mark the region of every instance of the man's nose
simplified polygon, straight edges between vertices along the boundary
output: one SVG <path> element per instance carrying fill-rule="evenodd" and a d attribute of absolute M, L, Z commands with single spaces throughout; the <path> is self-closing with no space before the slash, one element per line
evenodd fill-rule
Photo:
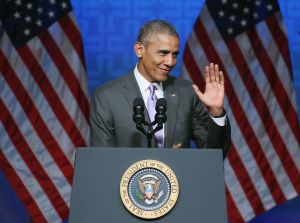
<path fill-rule="evenodd" d="M 166 56 L 164 62 L 164 64 L 171 67 L 175 65 L 176 61 L 176 59 L 172 56 L 174 55 L 170 54 Z"/>

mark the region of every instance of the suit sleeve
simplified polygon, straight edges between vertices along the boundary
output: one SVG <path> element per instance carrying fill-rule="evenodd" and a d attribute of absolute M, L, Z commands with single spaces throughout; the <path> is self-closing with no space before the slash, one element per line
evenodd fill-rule
<path fill-rule="evenodd" d="M 102 90 L 98 89 L 95 93 L 91 101 L 90 114 L 91 136 L 90 140 L 92 146 L 97 147 L 116 147 L 116 138 L 115 133 L 113 116 L 109 102 L 108 98 Z"/>
<path fill-rule="evenodd" d="M 196 143 L 199 148 L 222 148 L 224 157 L 225 157 L 231 141 L 231 132 L 229 120 L 227 117 L 226 120 L 225 126 L 220 126 L 215 123 L 210 116 L 205 107 L 194 93 L 193 99 L 192 118 L 192 137 Z"/>

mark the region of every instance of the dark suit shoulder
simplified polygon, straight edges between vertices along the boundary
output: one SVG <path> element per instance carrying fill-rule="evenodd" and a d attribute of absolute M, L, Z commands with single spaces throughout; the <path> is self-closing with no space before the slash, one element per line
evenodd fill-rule
<path fill-rule="evenodd" d="M 118 78 L 103 84 L 101 86 L 97 87 L 96 91 L 95 89 L 95 94 L 97 94 L 99 92 L 107 92 L 114 91 L 120 87 L 123 86 L 125 81 L 127 81 L 128 77 L 128 75 L 124 75 Z"/>
<path fill-rule="evenodd" d="M 181 78 L 182 77 L 169 76 L 168 81 L 167 79 L 168 84 L 180 87 L 182 87 L 180 86 L 185 87 L 192 86 L 192 82 L 189 80 Z"/>
<path fill-rule="evenodd" d="M 194 92 L 192 86 L 193 83 L 189 80 L 184 79 L 180 77 L 179 78 L 174 76 L 169 76 L 168 80 L 163 84 L 164 88 L 164 90 L 172 89 L 176 89 L 176 91 L 183 93 L 184 91 L 184 95 L 189 94 L 193 95 Z"/>

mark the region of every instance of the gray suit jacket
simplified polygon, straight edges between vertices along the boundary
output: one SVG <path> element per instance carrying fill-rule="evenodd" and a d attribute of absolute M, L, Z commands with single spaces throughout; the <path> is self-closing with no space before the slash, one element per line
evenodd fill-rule
<path fill-rule="evenodd" d="M 183 148 L 190 148 L 191 139 L 195 141 L 198 147 L 217 148 L 222 148 L 225 154 L 230 144 L 230 126 L 227 118 L 225 127 L 218 126 L 210 117 L 206 109 L 194 92 L 190 81 L 170 76 L 163 84 L 164 96 L 167 101 L 167 120 L 164 126 L 165 136 L 165 147 L 172 147 L 173 145 L 181 143 Z M 133 121 L 133 102 L 135 98 L 142 96 L 135 78 L 132 71 L 130 74 L 103 85 L 95 91 L 91 104 L 90 123 L 91 121 L 91 142 L 92 146 L 107 147 L 147 147 L 147 139 L 141 132 L 136 129 L 136 125 Z M 150 120 L 146 110 L 145 114 L 146 122 Z"/>

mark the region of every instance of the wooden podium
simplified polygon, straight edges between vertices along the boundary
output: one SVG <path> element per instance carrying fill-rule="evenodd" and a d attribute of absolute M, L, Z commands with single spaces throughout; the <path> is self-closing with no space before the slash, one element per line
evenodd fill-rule
<path fill-rule="evenodd" d="M 217 149 L 156 149 L 134 148 L 78 148 L 76 152 L 75 169 L 71 202 L 70 223 L 93 223 L 97 222 L 112 223 L 131 223 L 140 222 L 175 223 L 227 223 L 226 200 L 224 184 L 223 163 L 222 151 Z M 123 175 L 127 168 L 140 160 L 156 160 L 164 163 L 170 167 L 177 176 L 179 187 L 179 195 L 175 206 L 165 215 L 157 219 L 148 220 L 137 217 L 128 211 L 123 204 L 120 195 L 120 182 Z"/>

